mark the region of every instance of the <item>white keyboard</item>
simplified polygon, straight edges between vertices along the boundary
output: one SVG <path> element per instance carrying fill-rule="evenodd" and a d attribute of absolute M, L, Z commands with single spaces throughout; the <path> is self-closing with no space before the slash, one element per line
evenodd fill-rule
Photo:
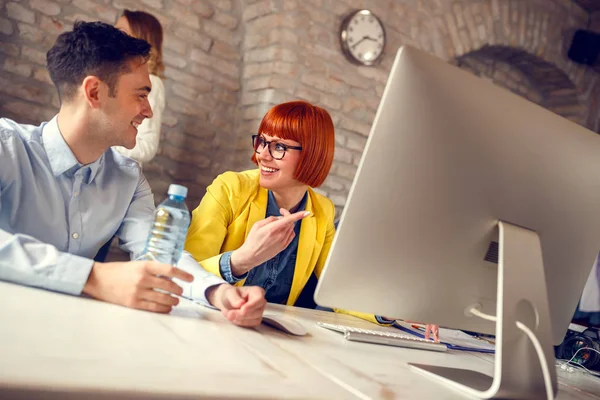
<path fill-rule="evenodd" d="M 321 322 L 317 322 L 318 326 L 344 334 L 344 339 L 351 341 L 355 341 L 368 343 L 381 344 L 394 346 L 443 352 L 447 350 L 447 346 L 443 344 L 400 333 L 395 333 L 383 331 L 364 329 L 352 327 Z"/>

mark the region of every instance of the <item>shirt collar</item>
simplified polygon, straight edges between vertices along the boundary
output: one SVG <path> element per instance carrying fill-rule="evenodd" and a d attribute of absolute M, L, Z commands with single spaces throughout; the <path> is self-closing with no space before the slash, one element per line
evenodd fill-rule
<path fill-rule="evenodd" d="M 66 142 L 59 129 L 57 121 L 57 116 L 55 116 L 43 127 L 42 138 L 45 150 L 52 170 L 55 178 L 71 170 L 75 171 L 84 166 L 78 162 L 78 161 Z M 104 163 L 104 153 L 102 156 L 91 164 L 88 164 L 90 171 L 87 181 L 88 184 L 92 182 L 96 176 L 100 168 Z"/>
<path fill-rule="evenodd" d="M 89 164 L 90 170 L 89 178 L 87 183 L 90 184 L 93 182 L 99 171 L 104 164 L 105 151 L 95 162 Z M 106 151 L 110 151 L 110 147 L 109 149 Z"/>
<path fill-rule="evenodd" d="M 280 209 L 275 200 L 273 192 L 269 190 L 268 193 L 267 216 L 281 216 L 279 209 Z M 308 191 L 307 191 L 300 202 L 298 208 L 295 212 L 303 211 L 305 210 L 308 196 Z"/>

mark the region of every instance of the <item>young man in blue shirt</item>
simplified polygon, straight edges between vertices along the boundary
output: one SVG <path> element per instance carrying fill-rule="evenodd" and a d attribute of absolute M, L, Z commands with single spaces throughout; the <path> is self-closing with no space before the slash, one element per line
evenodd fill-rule
<path fill-rule="evenodd" d="M 92 260 L 99 248 L 116 233 L 122 247 L 135 259 L 142 251 L 153 216 L 154 202 L 150 187 L 136 162 L 112 150 L 112 146 L 135 147 L 138 127 L 144 119 L 153 117 L 148 98 L 151 87 L 147 64 L 150 46 L 147 42 L 129 36 L 112 26 L 99 22 L 77 22 L 72 31 L 61 34 L 47 56 L 47 67 L 61 99 L 60 111 L 53 119 L 38 126 L 22 125 L 7 119 L 0 119 L 0 280 L 77 295 L 84 293 L 100 300 L 148 311 L 168 313 L 179 299 L 156 289 L 210 303 L 220 309 L 229 320 L 238 325 L 253 326 L 260 323 L 265 306 L 264 291 L 257 287 L 233 287 L 203 269 L 185 252 L 177 267 L 149 261 L 99 263 Z"/>

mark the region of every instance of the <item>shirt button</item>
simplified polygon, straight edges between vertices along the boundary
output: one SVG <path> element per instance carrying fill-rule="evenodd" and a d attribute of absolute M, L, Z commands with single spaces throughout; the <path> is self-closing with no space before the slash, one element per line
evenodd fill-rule
<path fill-rule="evenodd" d="M 76 198 L 79 194 L 79 192 L 77 191 L 76 192 L 75 190 L 74 195 Z"/>
<path fill-rule="evenodd" d="M 77 239 L 79 238 L 79 234 L 77 233 L 73 233 L 72 236 L 73 239 Z"/>

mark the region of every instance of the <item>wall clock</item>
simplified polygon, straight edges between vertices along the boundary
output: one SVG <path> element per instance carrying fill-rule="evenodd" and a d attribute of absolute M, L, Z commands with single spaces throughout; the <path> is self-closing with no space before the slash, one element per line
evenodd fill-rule
<path fill-rule="evenodd" d="M 341 26 L 340 33 L 340 39 L 343 52 L 346 57 L 352 62 L 361 65 L 373 65 L 381 58 L 385 45 L 386 39 L 384 26 L 380 20 L 369 10 L 360 10 L 352 13 L 344 19 Z"/>

